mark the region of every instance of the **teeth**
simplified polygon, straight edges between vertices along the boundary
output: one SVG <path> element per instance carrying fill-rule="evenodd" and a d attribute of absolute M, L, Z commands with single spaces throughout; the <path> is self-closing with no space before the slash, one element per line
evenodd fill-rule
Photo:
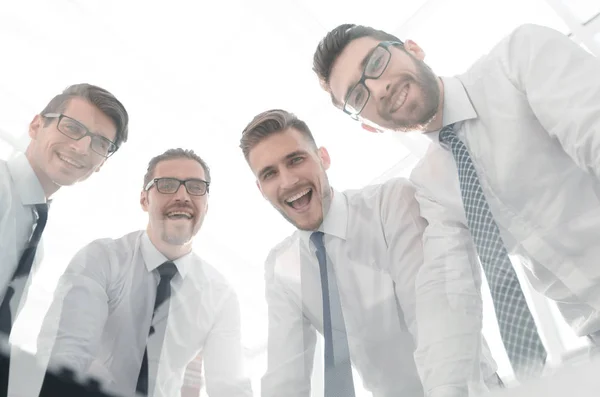
<path fill-rule="evenodd" d="M 78 168 L 82 168 L 83 167 L 82 165 L 77 163 L 70 159 L 59 154 L 58 155 L 58 156 L 61 160 L 66 162 L 71 165 Z"/>
<path fill-rule="evenodd" d="M 396 110 L 401 107 L 401 106 L 405 100 L 406 99 L 408 87 L 405 87 L 399 94 L 395 103 L 394 104 L 393 109 Z"/>
<path fill-rule="evenodd" d="M 166 215 L 169 217 L 174 216 L 179 216 L 179 215 L 188 217 L 190 219 L 192 218 L 192 214 L 187 212 L 179 211 L 173 211 L 175 212 L 170 212 Z"/>
<path fill-rule="evenodd" d="M 288 203 L 290 203 L 296 200 L 309 193 L 312 190 L 309 188 L 305 190 L 300 192 L 293 196 L 285 200 Z"/>

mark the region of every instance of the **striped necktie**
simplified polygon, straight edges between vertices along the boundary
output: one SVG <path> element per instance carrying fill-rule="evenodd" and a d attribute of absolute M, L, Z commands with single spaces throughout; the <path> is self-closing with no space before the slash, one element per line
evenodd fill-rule
<path fill-rule="evenodd" d="M 503 342 L 514 371 L 519 379 L 525 379 L 540 375 L 545 363 L 546 353 L 517 277 L 482 189 L 474 166 L 466 146 L 456 135 L 452 124 L 441 129 L 439 136 L 440 143 L 444 146 L 449 146 L 456 162 L 461 193 L 468 226 L 488 282 Z"/>

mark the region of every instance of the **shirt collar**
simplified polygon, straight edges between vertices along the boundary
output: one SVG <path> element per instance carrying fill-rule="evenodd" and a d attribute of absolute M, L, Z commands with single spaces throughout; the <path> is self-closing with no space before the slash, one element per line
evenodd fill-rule
<path fill-rule="evenodd" d="M 477 118 L 477 114 L 464 87 L 461 82 L 457 77 L 441 77 L 444 86 L 443 113 L 442 127 L 467 120 Z M 440 130 L 427 133 L 426 135 L 433 139 L 434 137 L 436 140 Z"/>
<path fill-rule="evenodd" d="M 32 205 L 46 203 L 47 201 L 44 191 L 36 175 L 27 158 L 24 154 L 20 154 L 12 158 L 7 161 L 8 169 L 16 189 L 23 205 Z"/>
<path fill-rule="evenodd" d="M 151 272 L 156 269 L 162 264 L 168 260 L 154 245 L 151 241 L 146 231 L 144 231 L 141 241 L 140 246 L 141 253 L 148 271 Z M 182 278 L 185 278 L 188 267 L 192 265 L 190 263 L 193 259 L 193 253 L 191 252 L 182 257 L 172 261 L 175 265 Z"/>
<path fill-rule="evenodd" d="M 348 205 L 346 196 L 342 192 L 332 189 L 333 196 L 329 210 L 318 230 L 322 232 L 326 235 L 331 235 L 341 239 L 346 240 L 348 220 Z M 311 231 L 300 231 L 301 239 L 308 245 L 310 237 L 313 232 Z"/>

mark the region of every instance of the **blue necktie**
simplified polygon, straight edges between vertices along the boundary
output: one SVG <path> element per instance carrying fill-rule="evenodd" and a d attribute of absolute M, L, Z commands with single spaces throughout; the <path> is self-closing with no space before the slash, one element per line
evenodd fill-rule
<path fill-rule="evenodd" d="M 316 254 L 319 264 L 321 278 L 323 309 L 323 316 L 325 348 L 325 390 L 324 397 L 351 397 L 355 396 L 354 386 L 348 342 L 343 315 L 335 274 L 331 266 L 327 266 L 327 256 L 322 232 L 313 232 L 310 238 L 316 249 Z"/>
<path fill-rule="evenodd" d="M 36 204 L 35 209 L 38 217 L 35 228 L 30 238 L 27 246 L 22 254 L 17 267 L 11 279 L 11 283 L 19 278 L 28 277 L 31 271 L 38 245 L 47 222 L 48 212 L 48 204 Z M 18 307 L 23 291 L 17 287 L 17 291 L 9 284 L 0 308 L 0 333 L 10 334 L 12 326 L 12 316 L 10 303 L 15 294 L 17 297 L 15 300 Z"/>
<path fill-rule="evenodd" d="M 151 319 L 154 319 L 154 316 L 162 303 L 166 302 L 167 304 L 171 294 L 171 289 L 170 282 L 177 272 L 177 268 L 173 262 L 168 261 L 158 266 L 158 271 L 160 276 L 160 280 L 157 289 L 153 314 Z M 149 387 L 148 383 L 149 375 L 148 348 L 146 348 L 144 353 L 136 388 L 137 392 L 144 395 L 148 395 Z M 151 325 L 149 332 L 149 336 L 153 335 L 155 331 L 154 326 Z M 159 335 L 159 337 L 161 346 L 165 335 Z M 165 317 L 164 322 L 168 321 Z"/>
<path fill-rule="evenodd" d="M 482 189 L 474 166 L 466 146 L 455 134 L 452 124 L 441 129 L 439 136 L 440 143 L 450 146 L 457 166 L 460 188 L 468 225 L 489 285 L 502 339 L 513 369 L 518 378 L 525 379 L 540 375 L 545 363 L 546 352 L 538 334 L 536 325 L 528 307 L 517 277 Z"/>

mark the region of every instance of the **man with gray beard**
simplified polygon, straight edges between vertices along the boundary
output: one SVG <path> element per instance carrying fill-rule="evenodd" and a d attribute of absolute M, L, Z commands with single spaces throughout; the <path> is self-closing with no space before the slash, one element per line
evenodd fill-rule
<path fill-rule="evenodd" d="M 250 380 L 244 375 L 241 339 L 239 302 L 235 292 L 221 274 L 192 251 L 193 239 L 201 227 L 208 208 L 210 173 L 207 164 L 191 150 L 173 149 L 151 159 L 140 197 L 141 208 L 149 215 L 147 230 L 130 233 L 118 239 L 106 238 L 93 241 L 75 255 L 61 279 L 53 302 L 42 327 L 38 345 L 38 359 L 43 368 L 67 367 L 79 377 L 92 377 L 98 379 L 105 390 L 121 395 L 174 396 L 180 394 L 185 368 L 201 353 L 206 375 L 206 390 L 210 397 L 252 396 Z"/>

